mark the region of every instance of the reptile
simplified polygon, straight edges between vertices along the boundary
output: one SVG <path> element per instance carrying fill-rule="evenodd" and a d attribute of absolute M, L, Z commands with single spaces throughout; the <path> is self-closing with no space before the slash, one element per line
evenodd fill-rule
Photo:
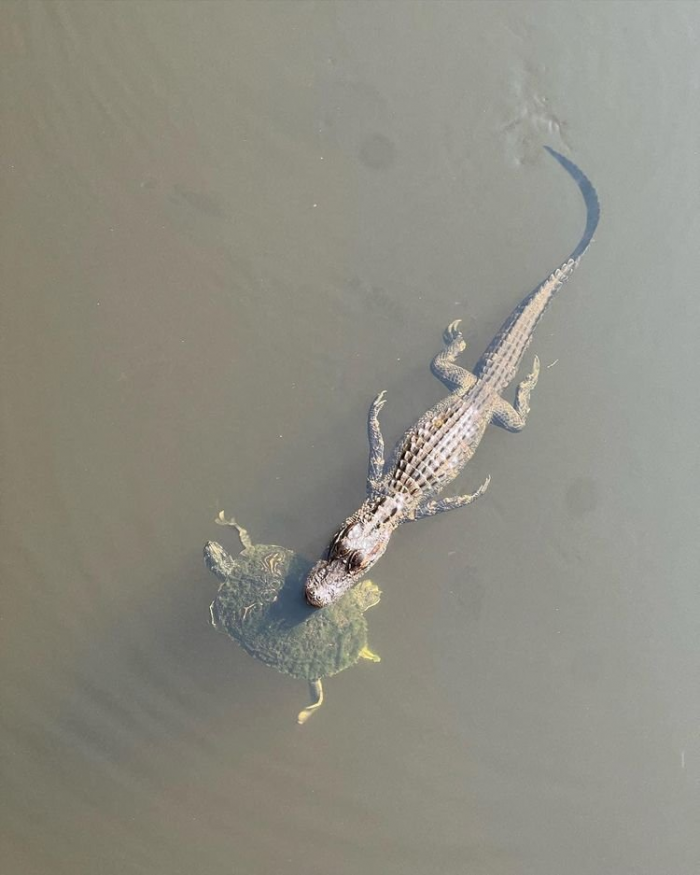
<path fill-rule="evenodd" d="M 432 373 L 452 391 L 415 422 L 397 443 L 387 466 L 384 459 L 384 443 L 378 416 L 385 403 L 385 390 L 379 393 L 370 406 L 368 418 L 369 458 L 366 501 L 337 529 L 323 558 L 313 566 L 305 582 L 306 599 L 314 606 L 323 607 L 335 602 L 344 592 L 361 580 L 385 552 L 392 534 L 400 524 L 466 506 L 484 494 L 490 482 L 490 475 L 474 493 L 438 499 L 438 495 L 461 471 L 474 454 L 490 422 L 516 433 L 525 427 L 530 409 L 530 396 L 537 383 L 540 370 L 539 359 L 535 356 L 532 371 L 518 384 L 512 406 L 501 395 L 515 377 L 535 329 L 554 296 L 573 273 L 590 244 L 599 221 L 600 207 L 595 189 L 583 172 L 569 159 L 547 146 L 543 147 L 570 174 L 582 194 L 587 213 L 584 233 L 568 258 L 516 306 L 497 333 L 471 372 L 456 364 L 456 359 L 467 348 L 457 319 L 443 333 L 444 346 L 431 362 Z"/>

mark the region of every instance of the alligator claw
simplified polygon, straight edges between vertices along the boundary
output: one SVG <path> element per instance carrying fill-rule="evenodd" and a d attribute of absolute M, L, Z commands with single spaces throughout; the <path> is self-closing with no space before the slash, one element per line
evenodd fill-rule
<path fill-rule="evenodd" d="M 449 346 L 453 341 L 462 339 L 462 333 L 459 327 L 462 319 L 457 319 L 450 323 L 443 333 L 443 337 L 445 345 Z"/>
<path fill-rule="evenodd" d="M 382 410 L 386 403 L 386 398 L 384 397 L 386 394 L 386 390 L 382 390 L 375 398 L 372 405 L 374 412 L 378 413 Z"/>

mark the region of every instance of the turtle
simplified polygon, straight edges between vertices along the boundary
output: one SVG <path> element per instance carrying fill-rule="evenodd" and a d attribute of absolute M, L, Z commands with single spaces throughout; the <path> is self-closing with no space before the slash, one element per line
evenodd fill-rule
<path fill-rule="evenodd" d="M 203 550 L 205 564 L 220 582 L 218 592 L 210 607 L 212 625 L 229 636 L 253 657 L 287 675 L 308 681 L 312 702 L 298 714 L 297 722 L 303 725 L 323 703 L 322 679 L 337 674 L 361 660 L 379 662 L 381 658 L 368 647 L 365 611 L 379 602 L 381 595 L 379 587 L 370 580 L 363 581 L 331 606 L 320 610 L 306 603 L 303 583 L 312 565 L 292 550 L 276 545 L 254 545 L 248 532 L 233 518 L 227 519 L 222 511 L 215 522 L 237 529 L 243 549 L 235 559 L 217 541 L 208 541 Z"/>

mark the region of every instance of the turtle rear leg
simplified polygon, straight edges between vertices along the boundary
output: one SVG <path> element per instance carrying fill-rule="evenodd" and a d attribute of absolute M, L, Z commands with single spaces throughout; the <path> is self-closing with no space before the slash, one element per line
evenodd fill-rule
<path fill-rule="evenodd" d="M 297 720 L 298 724 L 303 725 L 322 704 L 324 699 L 321 679 L 317 679 L 309 682 L 309 688 L 310 694 L 313 700 L 310 704 L 298 714 Z"/>
<path fill-rule="evenodd" d="M 375 663 L 381 661 L 381 657 L 375 653 L 367 646 L 362 648 L 358 656 L 362 659 L 368 660 Z"/>
<path fill-rule="evenodd" d="M 454 363 L 467 346 L 459 327 L 460 320 L 454 320 L 443 332 L 444 349 L 435 356 L 431 363 L 431 369 L 434 375 L 444 383 L 450 391 L 458 391 L 462 394 L 470 389 L 476 381 L 476 377 L 470 372 Z"/>

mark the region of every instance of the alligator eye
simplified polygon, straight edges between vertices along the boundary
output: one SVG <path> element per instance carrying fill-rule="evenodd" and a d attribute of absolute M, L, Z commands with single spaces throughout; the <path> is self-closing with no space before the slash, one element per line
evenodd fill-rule
<path fill-rule="evenodd" d="M 355 571 L 359 569 L 363 566 L 364 562 L 364 558 L 363 554 L 359 551 L 354 551 L 349 554 L 346 560 L 346 565 L 349 571 Z"/>

